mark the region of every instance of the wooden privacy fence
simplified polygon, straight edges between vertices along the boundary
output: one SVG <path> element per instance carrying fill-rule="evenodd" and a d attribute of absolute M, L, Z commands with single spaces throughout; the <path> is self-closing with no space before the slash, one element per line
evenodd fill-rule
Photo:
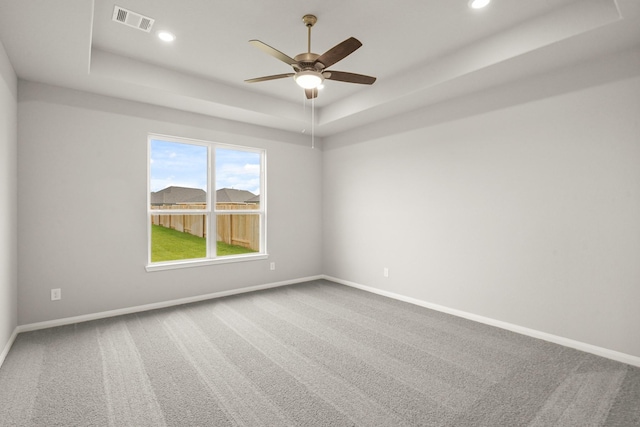
<path fill-rule="evenodd" d="M 260 231 L 260 215 L 256 214 L 230 214 L 216 213 L 217 240 L 232 245 L 241 246 L 252 250 L 259 251 L 260 247 L 259 235 Z M 206 215 L 181 213 L 177 214 L 166 213 L 166 214 L 151 214 L 152 224 L 161 226 L 200 237 L 207 237 Z M 259 209 L 259 205 L 255 204 L 227 203 L 216 204 L 216 209 L 228 211 L 239 210 L 254 210 Z M 166 210 L 207 209 L 205 204 L 181 204 L 177 205 L 153 206 L 154 210 Z"/>
<path fill-rule="evenodd" d="M 260 251 L 260 215 L 256 214 L 225 214 L 217 213 L 217 219 L 216 223 L 217 229 L 217 241 L 221 241 L 233 245 L 241 246 L 256 251 Z M 255 210 L 259 209 L 259 205 L 250 203 L 246 204 L 234 203 L 219 203 L 215 205 L 217 210 Z"/>

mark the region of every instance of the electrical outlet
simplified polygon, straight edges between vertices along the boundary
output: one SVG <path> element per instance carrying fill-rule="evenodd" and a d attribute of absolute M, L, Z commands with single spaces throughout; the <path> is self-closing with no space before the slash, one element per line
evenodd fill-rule
<path fill-rule="evenodd" d="M 272 270 L 272 271 L 276 269 L 276 265 L 275 262 L 271 262 L 270 265 L 270 270 Z"/>
<path fill-rule="evenodd" d="M 61 298 L 61 289 L 59 288 L 55 289 L 51 289 L 51 300 L 53 301 L 62 299 Z"/>
<path fill-rule="evenodd" d="M 383 276 L 385 277 L 389 277 L 389 270 L 386 266 L 383 270 Z"/>

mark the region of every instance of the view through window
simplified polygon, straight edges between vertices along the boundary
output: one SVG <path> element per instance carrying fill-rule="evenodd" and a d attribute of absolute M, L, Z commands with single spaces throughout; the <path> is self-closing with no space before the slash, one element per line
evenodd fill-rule
<path fill-rule="evenodd" d="M 265 205 L 263 186 L 264 180 L 264 151 L 209 142 L 154 136 L 149 136 L 149 263 L 176 263 L 187 261 L 237 258 L 241 259 L 264 253 Z"/>

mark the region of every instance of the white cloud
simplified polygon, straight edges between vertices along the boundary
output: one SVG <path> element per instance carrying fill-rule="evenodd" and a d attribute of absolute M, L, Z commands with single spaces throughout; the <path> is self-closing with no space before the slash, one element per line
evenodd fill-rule
<path fill-rule="evenodd" d="M 244 171 L 249 174 L 253 174 L 254 175 L 259 176 L 260 172 L 260 165 L 258 164 L 245 164 L 244 167 Z"/>
<path fill-rule="evenodd" d="M 258 195 L 260 191 L 260 164 L 240 163 L 226 163 L 222 165 L 219 165 L 216 171 L 216 184 L 217 188 L 230 188 L 246 190 Z"/>

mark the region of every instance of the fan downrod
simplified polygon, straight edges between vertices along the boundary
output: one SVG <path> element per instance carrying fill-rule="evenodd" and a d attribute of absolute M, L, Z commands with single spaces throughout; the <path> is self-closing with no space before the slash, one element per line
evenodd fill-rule
<path fill-rule="evenodd" d="M 317 17 L 313 15 L 309 14 L 305 15 L 304 15 L 302 19 L 306 26 L 308 30 L 308 34 L 307 53 L 310 54 L 311 52 L 311 29 L 313 26 L 317 21 Z"/>

